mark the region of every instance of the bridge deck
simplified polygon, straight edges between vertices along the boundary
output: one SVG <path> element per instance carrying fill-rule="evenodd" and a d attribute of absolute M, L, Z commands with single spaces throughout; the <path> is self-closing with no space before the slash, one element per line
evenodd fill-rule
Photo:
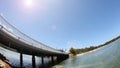
<path fill-rule="evenodd" d="M 55 49 L 45 45 L 41 43 L 39 43 L 32 39 L 33 43 L 32 43 L 28 40 L 24 39 L 24 37 L 26 37 L 31 40 L 31 38 L 30 38 L 24 34 L 20 32 L 18 31 L 20 30 L 16 30 L 15 27 L 14 27 L 7 22 L 2 16 L 0 16 L 0 41 L 3 45 L 4 44 L 9 47 L 15 49 L 19 52 L 21 52 L 25 54 L 33 55 L 40 56 L 47 56 L 45 55 L 50 56 L 55 56 L 64 55 L 68 55 L 68 54 Z M 13 31 L 14 30 L 18 32 L 22 35 L 24 36 L 22 38 L 11 31 Z M 3 25 L 5 23 L 6 24 L 7 23 L 7 25 Z M 8 27 L 4 27 L 8 25 L 9 25 Z M 2 24 L 1 23 L 2 21 Z"/>

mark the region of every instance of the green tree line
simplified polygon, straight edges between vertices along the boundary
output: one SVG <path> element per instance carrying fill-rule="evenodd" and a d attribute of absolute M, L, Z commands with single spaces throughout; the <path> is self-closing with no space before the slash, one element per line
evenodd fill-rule
<path fill-rule="evenodd" d="M 74 47 L 70 48 L 69 53 L 75 55 L 87 52 L 101 47 L 109 44 L 120 38 L 120 36 L 117 37 L 103 44 L 96 46 L 92 46 L 84 48 L 78 49 L 72 48 Z"/>

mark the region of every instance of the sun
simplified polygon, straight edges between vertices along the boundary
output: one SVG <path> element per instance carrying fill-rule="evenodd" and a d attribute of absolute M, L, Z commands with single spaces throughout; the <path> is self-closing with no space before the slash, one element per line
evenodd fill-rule
<path fill-rule="evenodd" d="M 25 0 L 25 5 L 28 7 L 33 7 L 33 0 Z"/>

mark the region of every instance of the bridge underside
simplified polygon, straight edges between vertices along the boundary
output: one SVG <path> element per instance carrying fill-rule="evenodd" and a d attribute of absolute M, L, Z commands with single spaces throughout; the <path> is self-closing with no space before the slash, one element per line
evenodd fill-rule
<path fill-rule="evenodd" d="M 21 53 L 22 52 L 24 54 L 32 55 L 41 56 L 55 56 L 68 55 L 66 54 L 58 53 L 52 52 L 45 50 L 32 46 L 29 45 L 25 43 L 20 41 L 20 40 L 14 38 L 8 34 L 1 30 L 0 31 L 0 43 L 1 43 L 7 46 L 8 47 L 18 50 L 16 51 Z"/>
<path fill-rule="evenodd" d="M 40 56 L 42 60 L 41 59 L 42 67 L 42 68 L 46 68 L 44 66 L 44 58 L 45 56 L 50 57 L 51 57 L 51 60 L 54 65 L 54 61 L 53 57 L 57 57 L 57 61 L 60 62 L 65 59 L 68 58 L 68 54 L 64 54 L 60 53 L 52 52 L 45 50 L 32 46 L 29 45 L 23 42 L 22 42 L 18 39 L 16 39 L 8 34 L 2 30 L 0 28 L 0 44 L 4 44 L 0 46 L 2 46 L 3 47 L 10 50 L 15 51 L 20 53 L 20 58 L 19 56 L 20 62 L 20 68 L 23 68 L 23 54 L 27 54 L 32 56 L 32 67 L 35 68 L 36 68 L 36 63 L 35 56 Z"/>
<path fill-rule="evenodd" d="M 32 67 L 35 68 L 36 68 L 35 57 L 36 56 L 42 57 L 40 58 L 43 60 L 41 60 L 43 67 L 41 68 L 44 68 L 44 58 L 45 56 L 50 57 L 51 57 L 52 64 L 54 61 L 54 57 L 57 57 L 57 61 L 60 61 L 68 58 L 69 55 L 65 53 L 50 47 L 43 44 L 34 40 L 21 32 L 14 27 L 5 20 L 6 19 L 1 16 L 0 17 L 0 23 L 1 21 L 0 26 L 0 47 L 3 47 L 9 50 L 14 51 L 18 53 L 20 53 L 19 60 L 20 58 L 19 62 L 20 60 L 20 68 L 23 68 L 23 56 L 24 54 L 31 55 L 32 57 Z"/>

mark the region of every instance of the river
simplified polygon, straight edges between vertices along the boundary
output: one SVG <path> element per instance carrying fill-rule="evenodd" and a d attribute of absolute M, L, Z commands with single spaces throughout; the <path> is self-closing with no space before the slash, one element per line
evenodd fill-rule
<path fill-rule="evenodd" d="M 2 46 L 4 45 L 0 44 L 0 52 L 2 54 L 7 58 L 12 65 L 13 66 L 19 68 L 20 66 L 20 53 L 14 51 L 1 47 Z M 26 68 L 32 68 L 32 56 L 30 55 L 23 54 L 23 67 Z M 41 65 L 41 57 L 36 56 L 36 68 L 39 68 Z M 50 58 L 46 57 L 44 57 L 44 62 L 45 64 L 50 62 L 52 60 Z"/>
<path fill-rule="evenodd" d="M 56 65 L 51 68 L 120 68 L 120 39 L 117 40 L 105 46 L 90 52 L 85 53 L 75 57 L 71 58 L 68 59 L 62 62 L 57 65 Z"/>
<path fill-rule="evenodd" d="M 69 58 L 58 64 L 52 67 L 53 68 L 120 68 L 120 39 L 117 40 L 105 46 L 87 53 L 81 54 L 80 55 L 75 57 Z M 5 57 L 6 55 L 7 60 L 8 58 L 11 64 L 12 63 L 13 66 L 18 66 L 18 68 L 20 64 L 19 59 L 20 54 L 16 52 L 8 50 L 2 47 L 0 47 L 0 53 L 2 53 Z M 29 68 L 33 67 L 32 66 L 31 64 L 32 64 L 31 56 L 30 55 L 26 55 L 24 54 L 23 58 L 24 62 L 22 63 L 24 63 L 24 67 Z M 39 68 L 39 66 L 41 63 L 41 59 L 40 57 L 36 57 L 37 68 Z M 45 61 L 46 63 L 50 61 L 51 60 L 46 58 Z"/>

